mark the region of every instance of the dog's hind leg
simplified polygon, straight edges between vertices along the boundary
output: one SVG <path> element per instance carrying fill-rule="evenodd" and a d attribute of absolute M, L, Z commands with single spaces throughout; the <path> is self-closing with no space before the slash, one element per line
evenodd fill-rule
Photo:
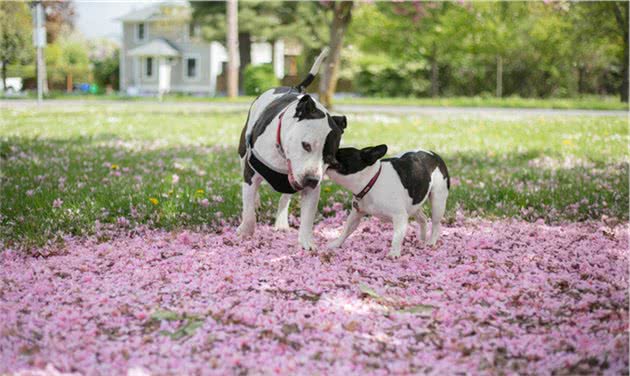
<path fill-rule="evenodd" d="M 419 208 L 417 213 L 415 216 L 415 218 L 419 225 L 418 239 L 422 242 L 424 243 L 426 240 L 426 236 L 427 230 L 426 232 L 427 224 L 427 218 L 424 213 L 422 209 L 423 208 Z"/>
<path fill-rule="evenodd" d="M 246 181 L 242 183 L 242 201 L 243 205 L 242 210 L 242 220 L 237 230 L 238 236 L 242 238 L 250 237 L 254 233 L 256 225 L 256 195 L 262 179 L 260 175 L 255 174 L 251 179 L 249 183 Z"/>
<path fill-rule="evenodd" d="M 288 216 L 291 197 L 291 194 L 282 194 L 279 200 L 278 205 L 278 209 L 276 215 L 274 228 L 277 230 L 285 230 L 289 229 Z"/>
<path fill-rule="evenodd" d="M 445 213 L 447 198 L 449 193 L 445 182 L 442 184 L 435 186 L 430 194 L 431 210 L 431 220 L 432 224 L 431 231 L 431 235 L 428 243 L 431 247 L 435 245 L 440 235 L 441 227 L 441 221 Z"/>

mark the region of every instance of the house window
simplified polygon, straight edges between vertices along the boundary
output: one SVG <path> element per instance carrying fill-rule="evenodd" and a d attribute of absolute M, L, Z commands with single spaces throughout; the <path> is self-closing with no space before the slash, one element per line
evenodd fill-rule
<path fill-rule="evenodd" d="M 197 59 L 195 58 L 187 58 L 186 61 L 186 76 L 189 78 L 196 78 L 197 76 Z"/>
<path fill-rule="evenodd" d="M 137 26 L 137 40 L 140 41 L 144 40 L 145 38 L 145 24 L 143 23 L 139 23 Z"/>
<path fill-rule="evenodd" d="M 152 77 L 153 65 L 153 58 L 151 57 L 147 57 L 145 60 L 145 74 L 148 78 Z"/>

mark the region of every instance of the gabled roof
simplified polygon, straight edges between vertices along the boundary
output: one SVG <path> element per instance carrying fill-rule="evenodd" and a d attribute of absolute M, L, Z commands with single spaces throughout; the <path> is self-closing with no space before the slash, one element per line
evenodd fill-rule
<path fill-rule="evenodd" d="M 157 38 L 147 43 L 132 49 L 128 53 L 129 56 L 154 56 L 177 57 L 181 55 L 181 54 L 177 47 L 172 44 L 167 40 L 163 38 Z"/>
<path fill-rule="evenodd" d="M 158 21 L 165 20 L 175 20 L 179 19 L 184 20 L 189 20 L 191 17 L 191 10 L 188 1 L 170 1 L 168 2 L 154 3 L 140 9 L 134 10 L 118 19 L 119 21 L 126 22 Z"/>

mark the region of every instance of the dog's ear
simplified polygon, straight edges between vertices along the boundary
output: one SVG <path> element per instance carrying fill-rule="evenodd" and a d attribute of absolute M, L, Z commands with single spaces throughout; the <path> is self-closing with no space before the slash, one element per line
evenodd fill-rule
<path fill-rule="evenodd" d="M 340 127 L 342 131 L 346 129 L 347 125 L 347 120 L 346 116 L 332 116 L 332 117 L 336 124 Z"/>
<path fill-rule="evenodd" d="M 381 145 L 370 147 L 365 148 L 361 150 L 361 159 L 369 165 L 373 164 L 387 153 L 388 148 L 386 144 L 381 144 Z"/>
<path fill-rule="evenodd" d="M 308 115 L 318 110 L 314 101 L 308 94 L 304 94 L 300 99 L 296 107 L 296 111 L 295 116 L 299 119 L 304 119 L 310 117 Z"/>

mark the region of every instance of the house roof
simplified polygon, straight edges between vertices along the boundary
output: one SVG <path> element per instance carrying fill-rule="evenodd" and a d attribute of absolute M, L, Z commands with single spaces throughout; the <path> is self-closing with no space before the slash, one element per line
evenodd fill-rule
<path fill-rule="evenodd" d="M 189 20 L 191 17 L 191 10 L 187 1 L 171 1 L 167 2 L 155 3 L 150 5 L 133 11 L 117 19 L 123 22 L 159 21 L 164 20 L 178 20 L 176 19 Z"/>
<path fill-rule="evenodd" d="M 129 56 L 154 56 L 177 57 L 181 55 L 181 54 L 177 47 L 172 44 L 167 40 L 163 38 L 157 38 L 147 43 L 132 49 L 128 53 Z"/>

